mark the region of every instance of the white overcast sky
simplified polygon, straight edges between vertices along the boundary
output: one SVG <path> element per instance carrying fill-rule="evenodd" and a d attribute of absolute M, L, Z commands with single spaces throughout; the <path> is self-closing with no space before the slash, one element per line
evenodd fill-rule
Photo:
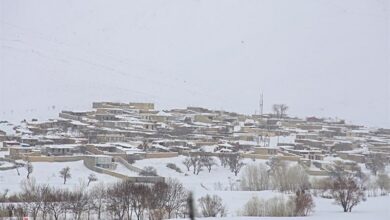
<path fill-rule="evenodd" d="M 390 127 L 390 71 L 389 0 L 141 0 L 104 1 L 100 0 L 71 0 L 63 1 L 41 0 L 32 1 L 0 0 L 0 119 L 14 119 L 55 116 L 61 109 L 89 109 L 93 100 L 122 101 L 154 101 L 160 109 L 189 106 L 201 106 L 253 114 L 258 107 L 259 92 L 263 90 L 265 110 L 270 111 L 273 103 L 285 103 L 290 106 L 290 114 L 303 117 L 315 115 L 345 118 L 349 121 L 374 126 Z"/>

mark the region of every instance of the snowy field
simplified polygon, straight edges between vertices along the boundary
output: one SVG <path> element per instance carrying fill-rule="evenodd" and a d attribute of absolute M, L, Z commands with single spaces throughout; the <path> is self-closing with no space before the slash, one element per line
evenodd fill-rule
<path fill-rule="evenodd" d="M 295 220 L 299 219 L 304 220 L 381 220 L 390 219 L 390 212 L 389 208 L 390 200 L 390 196 L 382 197 L 369 198 L 368 201 L 364 202 L 359 205 L 350 213 L 346 213 L 342 212 L 338 206 L 332 204 L 332 200 L 319 198 L 315 198 L 316 206 L 315 211 L 312 215 L 305 217 L 260 217 L 262 218 L 254 217 L 236 217 L 238 216 L 222 218 L 228 220 L 252 220 L 256 219 L 267 220 Z M 213 220 L 218 218 L 207 218 L 207 220 Z"/>
<path fill-rule="evenodd" d="M 156 168 L 158 175 L 178 179 L 187 189 L 192 191 L 197 199 L 207 194 L 220 196 L 225 204 L 228 211 L 228 217 L 225 219 L 256 219 L 248 217 L 239 217 L 239 212 L 247 201 L 255 196 L 264 199 L 268 199 L 277 196 L 284 196 L 286 199 L 289 195 L 280 193 L 276 191 L 237 191 L 239 186 L 238 181 L 240 174 L 236 177 L 230 170 L 219 165 L 213 167 L 210 174 L 207 170 L 204 170 L 197 175 L 193 174 L 191 169 L 189 172 L 183 164 L 184 156 L 172 158 L 150 159 L 139 160 L 135 162 L 135 166 L 141 168 L 148 166 Z M 110 183 L 118 181 L 118 179 L 108 175 L 96 173 L 90 170 L 84 166 L 82 161 L 75 162 L 59 162 L 55 163 L 45 162 L 36 162 L 32 163 L 34 168 L 31 178 L 35 178 L 38 183 L 45 184 L 55 187 L 67 188 L 72 189 L 80 186 L 81 183 L 86 183 L 89 174 L 93 173 L 98 177 L 98 182 L 92 182 L 91 186 L 99 182 Z M 369 197 L 367 201 L 360 204 L 354 209 L 352 213 L 344 213 L 338 205 L 334 205 L 332 200 L 316 197 L 314 198 L 316 206 L 313 214 L 307 217 L 299 217 L 277 218 L 280 219 L 340 219 L 352 219 L 356 220 L 365 219 L 389 219 L 390 215 L 390 208 L 389 210 L 390 199 L 389 195 L 384 197 Z M 12 192 L 18 192 L 20 189 L 20 184 L 26 177 L 26 168 L 19 168 L 20 176 L 17 173 L 16 169 L 0 171 L 0 190 L 8 189 Z M 70 167 L 72 178 L 64 185 L 63 180 L 59 175 L 59 171 L 66 166 Z M 116 172 L 135 177 L 136 173 L 129 170 L 119 163 L 115 171 Z M 165 166 L 169 163 L 173 163 L 181 169 L 182 174 Z M 265 160 L 258 160 L 244 159 L 245 164 L 265 163 Z M 274 218 L 261 218 L 264 219 L 276 219 Z M 3 156 L 7 153 L 1 152 Z"/>
<path fill-rule="evenodd" d="M 83 161 L 77 161 L 75 162 L 58 162 L 54 163 L 46 162 L 33 162 L 33 171 L 30 178 L 34 178 L 40 184 L 49 184 L 50 186 L 57 187 L 73 189 L 74 187 L 78 187 L 82 182 L 87 183 L 89 174 L 94 173 L 99 180 L 90 184 L 91 186 L 99 182 L 110 183 L 118 181 L 118 179 L 114 177 L 107 175 L 94 172 L 90 170 L 84 166 Z M 26 169 L 22 167 L 23 168 L 19 168 L 20 175 L 17 174 L 17 170 L 15 169 L 3 171 L 0 171 L 0 190 L 2 191 L 8 189 L 12 192 L 18 192 L 20 189 L 20 183 L 26 179 L 27 173 Z M 63 184 L 63 180 L 59 174 L 60 170 L 67 166 L 70 168 L 71 178 L 67 180 L 66 184 Z"/>
<path fill-rule="evenodd" d="M 254 196 L 261 198 L 266 199 L 276 196 L 289 196 L 275 191 L 262 191 L 258 192 L 248 191 L 229 191 L 230 187 L 239 178 L 240 174 L 236 177 L 228 168 L 224 168 L 220 166 L 213 167 L 211 173 L 205 170 L 196 175 L 191 172 L 188 172 L 186 167 L 182 163 L 185 157 L 181 156 L 174 158 L 152 159 L 148 159 L 136 161 L 135 166 L 139 167 L 152 166 L 157 170 L 158 175 L 166 177 L 177 178 L 188 189 L 193 191 L 196 199 L 201 197 L 207 194 L 220 196 L 228 209 L 228 219 L 254 219 L 256 218 L 237 217 L 239 212 L 247 201 Z M 344 213 L 339 205 L 334 205 L 332 200 L 315 197 L 315 211 L 310 217 L 299 217 L 277 218 L 280 219 L 333 219 L 352 219 L 356 220 L 365 219 L 390 219 L 390 196 L 383 197 L 370 197 L 367 201 L 360 204 L 354 209 L 352 213 Z M 179 173 L 171 169 L 166 167 L 166 163 L 175 163 L 184 173 Z M 255 162 L 247 158 L 244 162 L 247 164 L 258 163 L 265 163 L 265 160 L 256 160 Z M 276 219 L 274 218 L 260 218 L 263 219 Z"/>

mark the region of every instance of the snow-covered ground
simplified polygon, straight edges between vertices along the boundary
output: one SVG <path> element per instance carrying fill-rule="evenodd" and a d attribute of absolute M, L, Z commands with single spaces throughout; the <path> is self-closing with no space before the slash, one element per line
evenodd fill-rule
<path fill-rule="evenodd" d="M 254 196 L 261 198 L 266 199 L 276 196 L 285 196 L 286 198 L 290 195 L 282 194 L 275 191 L 262 191 L 258 192 L 248 191 L 229 191 L 232 182 L 234 184 L 240 175 L 239 173 L 237 178 L 228 168 L 224 168 L 218 165 L 214 167 L 210 173 L 206 170 L 202 171 L 199 175 L 195 175 L 188 171 L 182 163 L 185 157 L 181 156 L 174 158 L 152 159 L 148 159 L 136 161 L 135 166 L 139 167 L 152 166 L 157 169 L 157 173 L 161 176 L 175 178 L 182 182 L 185 187 L 193 192 L 196 199 L 207 194 L 216 195 L 220 196 L 229 211 L 228 215 L 228 219 L 254 219 L 256 218 L 237 217 L 239 212 L 243 207 L 246 202 Z M 333 204 L 333 200 L 315 197 L 315 202 L 316 206 L 315 211 L 311 216 L 299 218 L 292 217 L 286 218 L 277 218 L 280 219 L 332 219 L 352 219 L 356 220 L 365 219 L 389 219 L 390 215 L 390 196 L 383 197 L 370 197 L 367 201 L 360 204 L 354 209 L 352 213 L 343 213 L 341 207 Z M 179 173 L 171 169 L 166 167 L 166 163 L 175 163 L 184 173 Z M 259 160 L 253 161 L 247 158 L 244 162 L 247 164 L 256 163 L 264 163 L 264 160 Z M 274 218 L 261 218 L 264 219 L 276 219 Z"/>
<path fill-rule="evenodd" d="M 0 168 L 6 168 L 14 166 L 14 164 L 6 161 L 0 161 Z"/>
<path fill-rule="evenodd" d="M 88 174 L 94 173 L 99 181 L 91 183 L 91 185 L 98 183 L 98 182 L 111 183 L 118 181 L 118 179 L 114 177 L 107 175 L 94 172 L 90 170 L 84 166 L 83 161 L 77 161 L 73 162 L 58 162 L 54 163 L 44 162 L 33 162 L 33 171 L 30 178 L 35 178 L 36 182 L 40 184 L 49 184 L 50 186 L 63 188 L 64 187 L 72 189 L 79 186 L 81 182 L 87 182 Z M 20 189 L 20 183 L 26 179 L 27 172 L 25 168 L 21 167 L 23 168 L 19 168 L 20 176 L 17 174 L 17 170 L 15 169 L 3 171 L 0 171 L 0 190 L 2 191 L 8 189 L 12 192 L 18 192 Z M 67 166 L 70 168 L 71 178 L 67 180 L 66 185 L 63 184 L 63 179 L 59 175 L 60 170 Z"/>
<path fill-rule="evenodd" d="M 384 220 L 390 218 L 390 211 L 389 207 L 390 201 L 390 196 L 380 197 L 369 198 L 368 201 L 364 202 L 360 204 L 350 213 L 346 213 L 342 212 L 339 206 L 332 204 L 332 200 L 319 198 L 315 198 L 316 207 L 315 211 L 312 215 L 305 217 L 260 217 L 262 218 L 254 217 L 239 217 L 235 216 L 233 217 L 219 218 L 217 219 L 230 220 L 253 220 L 257 219 L 266 220 L 295 220 L 299 219 L 304 220 Z M 213 220 L 218 218 L 207 218 L 207 220 Z"/>
<path fill-rule="evenodd" d="M 127 168 L 122 164 L 120 163 L 116 163 L 117 165 L 115 169 L 115 170 L 112 171 L 123 174 L 129 176 L 138 176 L 140 175 L 136 172 L 132 171 Z"/>
<path fill-rule="evenodd" d="M 148 166 L 153 166 L 157 171 L 158 175 L 178 179 L 186 188 L 194 193 L 195 200 L 207 194 L 220 196 L 228 210 L 228 217 L 225 219 L 256 219 L 248 217 L 239 217 L 239 212 L 247 201 L 255 196 L 264 199 L 268 199 L 277 196 L 284 196 L 286 199 L 289 195 L 284 194 L 274 191 L 262 191 L 258 192 L 250 191 L 232 191 L 231 188 L 237 189 L 239 174 L 237 178 L 229 169 L 218 165 L 213 167 L 211 173 L 204 169 L 199 175 L 194 175 L 190 169 L 189 173 L 182 162 L 185 156 L 180 156 L 173 158 L 145 159 L 136 161 L 135 166 L 141 168 Z M 94 173 L 98 177 L 98 182 L 111 183 L 118 181 L 118 179 L 108 175 L 95 173 L 84 166 L 82 161 L 74 162 L 60 162 L 56 163 L 42 162 L 36 162 L 32 163 L 34 168 L 31 178 L 35 178 L 38 183 L 45 183 L 55 187 L 66 187 L 71 189 L 79 186 L 81 182 L 87 182 L 87 178 L 90 173 Z M 384 197 L 369 197 L 367 201 L 360 204 L 354 209 L 352 213 L 343 213 L 341 209 L 338 205 L 334 205 L 332 200 L 315 197 L 316 208 L 314 213 L 308 217 L 302 218 L 277 218 L 280 219 L 333 219 L 331 220 L 344 219 L 358 220 L 365 219 L 388 219 L 390 216 L 390 208 L 389 210 L 390 199 L 389 195 Z M 19 168 L 20 176 L 17 175 L 16 169 L 0 171 L 0 190 L 8 189 L 12 192 L 16 192 L 20 190 L 20 184 L 22 180 L 26 179 L 26 168 Z M 63 180 L 59 175 L 59 171 L 66 166 L 70 167 L 72 177 L 64 185 Z M 134 172 L 130 171 L 120 163 L 115 170 L 116 172 L 131 176 L 138 175 Z M 165 166 L 169 163 L 174 163 L 182 170 L 182 174 Z M 245 164 L 261 163 L 265 163 L 265 160 L 257 160 L 245 159 Z M 276 219 L 274 218 L 261 218 L 264 219 Z M 7 153 L 2 152 L 2 156 Z M 98 183 L 94 182 L 91 185 Z"/>
<path fill-rule="evenodd" d="M 148 159 L 140 160 L 136 161 L 135 166 L 141 168 L 147 166 L 151 166 L 157 169 L 157 174 L 161 176 L 175 178 L 179 179 L 184 185 L 187 189 L 195 191 L 197 193 L 205 191 L 212 191 L 217 188 L 222 190 L 229 189 L 231 183 L 235 183 L 238 178 L 227 168 L 218 165 L 213 167 L 210 173 L 205 169 L 197 175 L 193 174 L 191 169 L 188 173 L 186 166 L 182 163 L 185 157 L 183 156 L 177 156 L 179 157 L 171 158 Z M 165 166 L 169 163 L 173 163 L 180 168 L 183 172 L 179 173 L 174 170 Z M 255 163 L 249 159 L 245 159 L 245 164 Z M 266 162 L 264 161 L 258 160 L 256 162 L 262 162 Z M 219 163 L 218 159 L 216 163 Z M 218 187 L 219 184 L 222 187 Z"/>

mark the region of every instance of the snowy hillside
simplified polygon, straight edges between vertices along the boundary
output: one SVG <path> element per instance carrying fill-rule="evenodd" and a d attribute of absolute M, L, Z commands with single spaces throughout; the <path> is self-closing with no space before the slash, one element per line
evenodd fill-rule
<path fill-rule="evenodd" d="M 149 159 L 137 161 L 135 165 L 139 167 L 152 166 L 156 168 L 158 174 L 167 177 L 174 178 L 180 180 L 186 188 L 191 190 L 197 199 L 208 194 L 213 195 L 217 195 L 221 197 L 228 210 L 228 217 L 222 219 L 243 220 L 259 219 L 248 217 L 237 217 L 239 212 L 242 211 L 244 204 L 254 196 L 264 199 L 268 199 L 277 196 L 281 196 L 288 198 L 289 194 L 285 194 L 275 191 L 231 191 L 230 187 L 235 184 L 238 178 L 226 168 L 219 166 L 214 167 L 210 174 L 206 171 L 202 172 L 198 175 L 191 174 L 191 172 L 187 172 L 185 167 L 182 163 L 185 157 L 175 157 L 177 158 L 154 159 Z M 388 206 L 390 199 L 389 195 L 381 197 L 369 197 L 366 202 L 363 202 L 357 206 L 354 212 L 350 213 L 343 213 L 340 207 L 334 204 L 334 200 L 315 197 L 315 212 L 309 216 L 305 217 L 261 217 L 261 219 L 284 219 L 288 220 L 293 219 L 314 219 L 323 220 L 327 219 L 340 220 L 349 219 L 353 220 L 374 219 L 387 219 L 390 215 L 390 210 Z M 166 163 L 175 163 L 184 173 L 179 173 L 166 167 Z M 248 159 L 244 161 L 247 165 L 254 164 L 265 163 L 264 159 L 253 161 Z M 209 220 L 214 218 L 205 218 Z"/>
<path fill-rule="evenodd" d="M 54 1 L 46 0 L 33 1 L 3 0 L 0 4 L 1 15 L 0 20 L 0 119 L 13 120 L 36 117 L 47 118 L 58 114 L 59 109 L 86 109 L 92 101 L 104 100 L 117 101 L 154 101 L 160 108 L 181 107 L 195 105 L 252 113 L 258 108 L 258 97 L 260 89 L 264 92 L 266 111 L 275 103 L 287 103 L 293 115 L 311 115 L 336 116 L 371 125 L 390 126 L 388 62 L 386 57 L 389 51 L 387 26 L 388 2 L 384 0 L 373 1 L 367 0 L 321 1 L 301 0 L 297 1 L 279 0 L 172 0 L 115 1 L 89 0 Z"/>

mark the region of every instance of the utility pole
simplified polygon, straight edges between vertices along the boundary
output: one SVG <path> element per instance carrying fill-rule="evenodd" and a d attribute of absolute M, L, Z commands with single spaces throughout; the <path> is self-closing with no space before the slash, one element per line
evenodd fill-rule
<path fill-rule="evenodd" d="M 263 113 L 263 94 L 261 91 L 260 95 L 259 106 L 259 113 L 262 117 Z"/>

